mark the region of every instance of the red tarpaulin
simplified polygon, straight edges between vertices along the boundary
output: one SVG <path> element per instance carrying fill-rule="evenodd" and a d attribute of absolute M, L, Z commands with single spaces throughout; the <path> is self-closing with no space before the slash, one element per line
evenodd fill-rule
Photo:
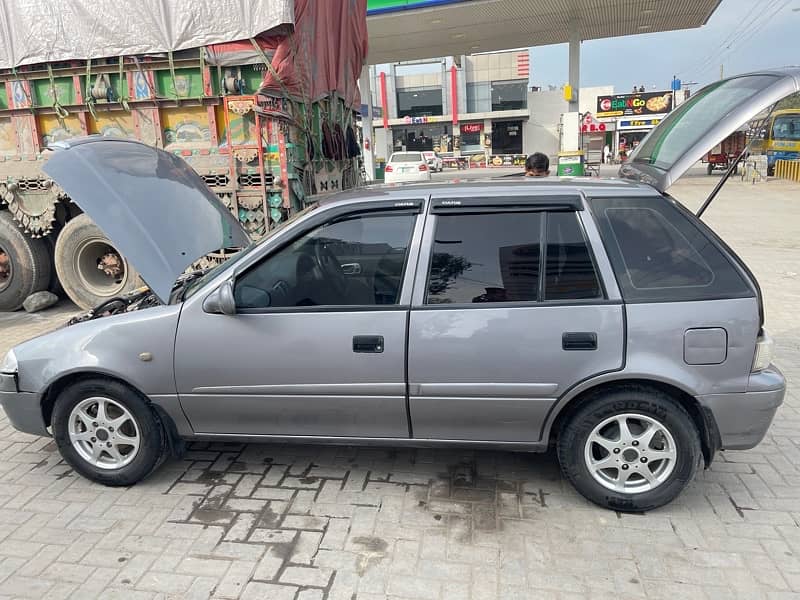
<path fill-rule="evenodd" d="M 367 0 L 295 0 L 295 29 L 293 35 L 279 39 L 271 64 L 280 79 L 279 83 L 271 72 L 266 72 L 262 87 L 262 91 L 277 92 L 282 91 L 281 83 L 294 95 L 313 102 L 336 91 L 343 98 L 348 106 L 360 106 L 360 99 L 357 83 L 367 56 L 368 40 L 366 20 Z"/>
<path fill-rule="evenodd" d="M 348 106 L 361 106 L 357 83 L 367 56 L 368 40 L 366 21 L 366 0 L 295 0 L 295 19 L 294 30 L 280 36 L 271 31 L 269 36 L 259 36 L 256 41 L 269 59 L 276 76 L 266 69 L 261 91 L 282 96 L 287 90 L 292 96 L 311 103 L 336 92 L 343 98 Z M 208 46 L 209 63 L 213 64 L 228 65 L 262 62 L 263 58 L 248 40 Z"/>

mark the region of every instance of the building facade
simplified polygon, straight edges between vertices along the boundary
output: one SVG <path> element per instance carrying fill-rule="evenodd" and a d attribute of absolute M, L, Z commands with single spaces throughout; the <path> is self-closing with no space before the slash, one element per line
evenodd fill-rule
<path fill-rule="evenodd" d="M 445 156 L 468 157 L 473 163 L 484 163 L 499 155 L 506 157 L 523 156 L 527 150 L 523 129 L 529 117 L 528 104 L 529 55 L 527 50 L 440 59 L 434 62 L 386 65 L 376 71 L 373 86 L 373 104 L 381 108 L 383 117 L 374 120 L 376 157 L 387 158 L 391 152 L 403 150 L 434 150 Z"/>
<path fill-rule="evenodd" d="M 474 165 L 521 165 L 529 154 L 540 151 L 554 157 L 559 149 L 559 122 L 562 113 L 569 109 L 560 89 L 547 92 L 531 90 L 529 84 L 530 65 L 528 50 L 471 55 L 410 63 L 389 64 L 374 68 L 372 86 L 373 104 L 382 115 L 373 119 L 376 159 L 387 159 L 392 152 L 406 150 L 433 150 L 446 157 L 459 157 L 467 159 Z M 612 94 L 613 87 L 581 89 L 581 111 L 594 111 L 598 94 Z"/>

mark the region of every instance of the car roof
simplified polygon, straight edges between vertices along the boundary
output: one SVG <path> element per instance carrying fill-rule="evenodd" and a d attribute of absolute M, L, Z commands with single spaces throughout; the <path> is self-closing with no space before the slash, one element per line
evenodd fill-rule
<path fill-rule="evenodd" d="M 660 193 L 649 185 L 613 178 L 521 177 L 503 177 L 462 180 L 457 179 L 433 182 L 398 184 L 371 184 L 350 190 L 315 196 L 314 199 L 324 206 L 369 200 L 381 200 L 386 201 L 415 199 L 431 197 L 437 198 L 474 197 L 507 193 L 519 196 L 529 194 L 539 196 L 555 195 L 559 196 L 582 195 L 593 197 L 626 196 L 650 196 L 656 198 L 661 197 Z"/>

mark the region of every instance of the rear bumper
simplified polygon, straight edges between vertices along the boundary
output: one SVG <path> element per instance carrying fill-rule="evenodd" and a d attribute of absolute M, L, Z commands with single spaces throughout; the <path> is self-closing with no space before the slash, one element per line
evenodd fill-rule
<path fill-rule="evenodd" d="M 384 183 L 397 183 L 420 182 L 430 181 L 431 179 L 430 171 L 420 173 L 401 174 L 387 173 L 384 174 Z"/>
<path fill-rule="evenodd" d="M 700 404 L 713 416 L 719 436 L 719 449 L 751 449 L 762 441 L 785 395 L 785 382 L 783 374 L 773 365 L 764 370 L 750 375 L 747 391 L 739 393 L 714 394 L 697 397 Z"/>
<path fill-rule="evenodd" d="M 49 436 L 41 411 L 41 396 L 35 393 L 21 392 L 17 390 L 15 376 L 0 374 L 0 405 L 4 410 L 12 426 L 19 431 L 36 435 Z"/>

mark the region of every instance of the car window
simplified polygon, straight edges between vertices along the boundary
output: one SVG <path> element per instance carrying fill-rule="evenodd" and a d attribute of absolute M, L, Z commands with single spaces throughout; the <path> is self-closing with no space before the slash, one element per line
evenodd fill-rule
<path fill-rule="evenodd" d="M 403 162 L 411 162 L 413 163 L 422 162 L 422 155 L 419 153 L 395 153 L 390 157 L 390 162 L 394 163 Z"/>
<path fill-rule="evenodd" d="M 576 213 L 572 212 L 549 213 L 547 219 L 545 277 L 545 300 L 591 299 L 600 297 L 602 294 L 590 251 Z"/>
<path fill-rule="evenodd" d="M 237 279 L 234 290 L 237 308 L 243 310 L 306 306 L 347 306 L 390 305 L 398 303 L 407 254 L 416 215 L 387 212 L 356 215 L 323 225 L 304 235 L 267 258 Z"/>
<path fill-rule="evenodd" d="M 428 277 L 426 304 L 477 303 L 536 301 L 538 297 L 540 260 L 541 213 L 492 213 L 472 215 L 438 215 L 434 243 Z"/>
<path fill-rule="evenodd" d="M 751 296 L 755 293 L 741 275 L 710 237 L 673 203 L 651 199 L 608 199 L 604 198 L 591 201 L 598 213 L 598 224 L 626 301 L 672 301 Z"/>

